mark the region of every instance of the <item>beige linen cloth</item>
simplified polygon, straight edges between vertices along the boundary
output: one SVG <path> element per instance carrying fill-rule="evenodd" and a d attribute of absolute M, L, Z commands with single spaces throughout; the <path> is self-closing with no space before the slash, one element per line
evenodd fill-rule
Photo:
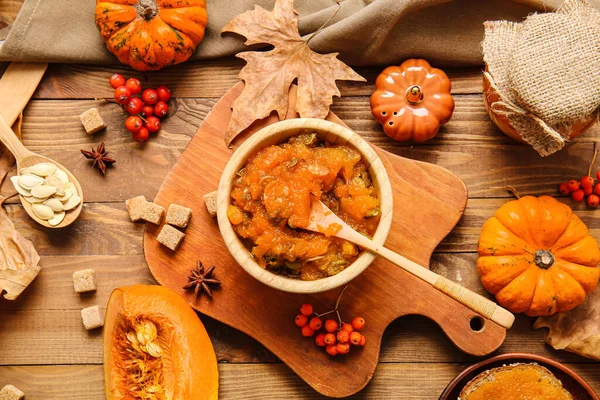
<path fill-rule="evenodd" d="M 400 62 L 408 58 L 424 58 L 434 64 L 442 66 L 465 66 L 482 64 L 480 45 L 483 35 L 483 21 L 504 19 L 519 21 L 533 11 L 550 11 L 561 4 L 560 0 L 343 0 L 341 9 L 327 27 L 311 41 L 311 47 L 319 53 L 340 52 L 340 59 L 352 65 L 386 65 Z M 94 23 L 95 0 L 26 0 L 0 51 L 0 61 L 34 61 L 76 63 L 117 63 L 116 59 L 106 50 Z M 221 28 L 236 15 L 253 8 L 255 4 L 269 10 L 273 8 L 274 0 L 207 0 L 209 22 L 205 39 L 199 46 L 192 59 L 214 58 L 233 54 L 245 49 L 242 38 L 233 34 L 220 35 Z M 336 10 L 335 0 L 295 0 L 295 7 L 300 16 L 299 24 L 301 35 L 308 35 L 320 27 Z M 600 8 L 600 0 L 590 0 L 595 6 Z"/>

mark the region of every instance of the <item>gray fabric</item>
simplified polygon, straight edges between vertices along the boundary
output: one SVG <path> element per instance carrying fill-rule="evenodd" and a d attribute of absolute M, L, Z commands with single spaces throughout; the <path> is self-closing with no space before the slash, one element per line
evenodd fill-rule
<path fill-rule="evenodd" d="M 459 66 L 478 65 L 482 63 L 480 48 L 484 21 L 504 19 L 519 21 L 535 10 L 551 10 L 561 2 L 556 0 L 453 0 L 344 0 L 340 11 L 328 27 L 311 41 L 311 47 L 318 52 L 341 52 L 340 58 L 352 65 L 387 64 L 397 63 L 407 58 L 420 57 L 440 66 L 455 65 Z M 23 7 L 0 51 L 0 61 L 33 61 L 79 63 L 117 63 L 116 59 L 107 51 L 94 24 L 95 0 L 25 0 Z M 209 23 L 205 40 L 201 43 L 192 59 L 203 59 L 235 54 L 245 48 L 241 37 L 231 34 L 220 35 L 221 28 L 236 15 L 252 8 L 256 4 L 268 10 L 273 8 L 274 0 L 208 0 Z M 300 33 L 306 35 L 312 33 L 331 16 L 337 7 L 334 0 L 295 0 L 295 6 L 300 16 Z M 600 6 L 600 0 L 592 0 L 595 6 Z"/>

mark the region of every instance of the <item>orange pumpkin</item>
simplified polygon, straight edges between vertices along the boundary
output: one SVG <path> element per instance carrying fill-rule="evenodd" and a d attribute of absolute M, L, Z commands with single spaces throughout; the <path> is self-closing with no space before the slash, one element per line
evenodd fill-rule
<path fill-rule="evenodd" d="M 109 51 L 113 54 L 123 63 L 141 71 L 156 70 L 185 61 L 192 55 L 196 47 L 203 39 L 207 22 L 206 0 L 97 0 L 95 15 L 96 24 Z"/>
<path fill-rule="evenodd" d="M 451 89 L 451 83 L 443 71 L 431 67 L 427 61 L 418 59 L 410 59 L 397 66 L 392 66 L 385 69 L 378 77 L 376 81 L 376 90 L 372 95 L 370 100 L 372 114 L 377 121 L 383 125 L 384 131 L 388 136 L 400 141 L 412 140 L 416 142 L 421 142 L 432 138 L 438 133 L 440 126 L 450 121 L 454 108 L 454 101 L 450 93 Z"/>
<path fill-rule="evenodd" d="M 108 400 L 133 399 L 214 400 L 218 399 L 218 374 L 216 357 L 210 340 L 201 322 L 196 314 L 184 299 L 169 289 L 159 286 L 137 285 L 115 289 L 110 296 L 106 313 L 103 343 L 103 352 L 106 396 Z"/>
<path fill-rule="evenodd" d="M 478 246 L 479 257 L 477 266 L 483 286 L 491 293 L 495 295 L 499 304 L 515 313 L 524 313 L 531 316 L 549 315 L 573 309 L 584 301 L 586 294 L 591 292 L 597 285 L 600 275 L 600 252 L 597 241 L 590 236 L 587 226 L 575 215 L 570 207 L 549 196 L 534 197 L 527 196 L 504 204 L 483 226 Z"/>

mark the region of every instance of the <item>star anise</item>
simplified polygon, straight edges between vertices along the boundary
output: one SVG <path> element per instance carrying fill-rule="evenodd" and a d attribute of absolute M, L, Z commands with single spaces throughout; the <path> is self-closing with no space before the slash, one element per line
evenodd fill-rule
<path fill-rule="evenodd" d="M 104 142 L 102 142 L 95 151 L 93 146 L 91 150 L 92 151 L 80 150 L 83 155 L 88 159 L 94 160 L 92 167 L 97 168 L 104 174 L 106 173 L 106 167 L 116 162 L 116 160 L 112 158 L 108 157 L 108 153 L 104 146 Z"/>
<path fill-rule="evenodd" d="M 212 275 L 215 269 L 215 266 L 211 266 L 205 270 L 204 266 L 203 266 L 201 261 L 198 260 L 196 264 L 196 268 L 191 271 L 191 274 L 188 278 L 190 282 L 183 287 L 187 290 L 194 288 L 194 290 L 196 297 L 201 295 L 202 291 L 206 292 L 208 296 L 212 298 L 212 291 L 209 285 L 220 285 L 221 283 L 219 280 L 215 279 Z"/>

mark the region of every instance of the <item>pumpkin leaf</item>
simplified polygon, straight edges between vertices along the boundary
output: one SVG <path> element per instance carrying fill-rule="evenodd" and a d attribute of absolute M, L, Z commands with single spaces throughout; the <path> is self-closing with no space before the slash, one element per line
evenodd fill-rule
<path fill-rule="evenodd" d="M 335 80 L 345 80 L 364 81 L 366 80 L 345 64 L 336 58 L 338 53 L 320 54 L 311 50 L 306 40 L 302 39 L 298 31 L 298 16 L 293 7 L 293 0 L 277 0 L 271 13 L 258 6 L 251 10 L 239 15 L 229 22 L 221 31 L 237 33 L 247 38 L 245 45 L 268 44 L 274 46 L 273 50 L 258 52 L 250 51 L 236 54 L 247 62 L 238 75 L 245 83 L 242 93 L 232 104 L 233 114 L 225 136 L 225 141 L 228 147 L 235 137 L 255 121 L 266 117 L 273 111 L 277 112 L 280 119 L 284 119 L 288 109 L 288 93 L 293 82 L 297 79 L 298 91 L 296 106 L 300 117 L 324 119 L 327 115 L 334 96 L 340 96 Z"/>
<path fill-rule="evenodd" d="M 558 313 L 548 317 L 539 317 L 534 324 L 534 328 L 548 327 L 549 331 L 546 342 L 554 348 L 570 351 L 585 357 L 600 360 L 600 286 L 590 293 L 584 303 L 572 310 L 567 312 Z"/>

